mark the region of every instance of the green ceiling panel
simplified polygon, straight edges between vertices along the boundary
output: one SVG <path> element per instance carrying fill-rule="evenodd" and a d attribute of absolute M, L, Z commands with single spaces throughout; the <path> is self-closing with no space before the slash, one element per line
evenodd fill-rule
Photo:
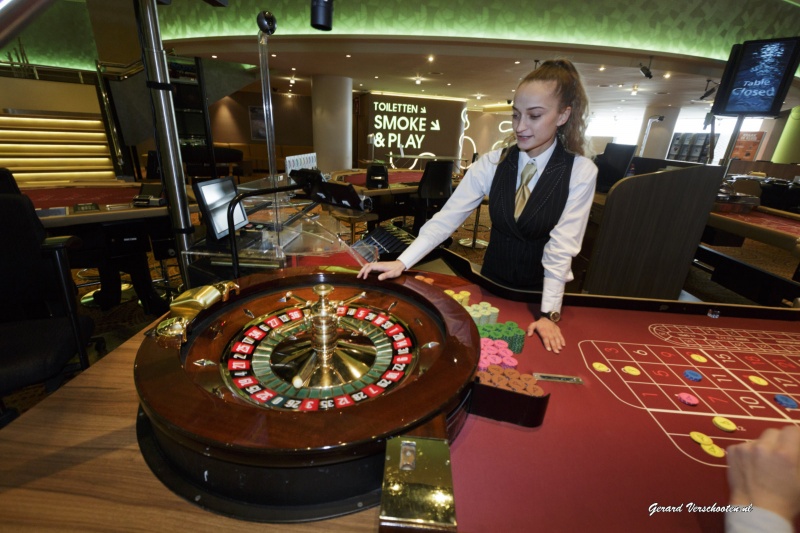
<path fill-rule="evenodd" d="M 377 35 L 423 37 L 445 37 L 576 44 L 660 52 L 725 60 L 732 44 L 754 39 L 797 35 L 800 27 L 800 6 L 785 0 L 711 0 L 707 2 L 692 0 L 561 0 L 383 0 L 335 0 L 332 35 Z M 173 0 L 170 5 L 158 6 L 163 41 L 204 36 L 257 35 L 255 19 L 259 11 L 268 8 L 276 15 L 278 23 L 277 35 L 323 34 L 310 27 L 309 0 L 232 0 L 227 8 L 215 8 L 199 0 Z M 22 39 L 32 63 L 93 69 L 96 51 L 85 3 L 60 0 L 22 32 Z"/>
<path fill-rule="evenodd" d="M 60 0 L 39 15 L 19 36 L 30 63 L 74 69 L 95 70 L 95 61 L 98 55 L 92 35 L 90 19 L 84 3 Z M 20 47 L 18 40 L 14 39 L 0 50 L 0 59 L 7 62 L 9 52 L 16 62 L 16 52 Z"/>
<path fill-rule="evenodd" d="M 800 26 L 800 8 L 783 0 L 719 0 L 704 2 L 693 0 L 672 0 L 668 1 L 638 0 L 553 1 L 549 0 L 336 0 L 332 33 L 341 35 L 446 36 L 582 44 L 626 49 L 631 48 L 722 59 L 726 59 L 732 44 L 750 39 L 796 35 Z M 256 34 L 255 16 L 264 6 L 263 0 L 237 0 L 224 9 L 212 9 L 197 0 L 173 0 L 172 5 L 161 7 L 159 13 L 163 38 L 167 40 L 212 35 L 219 36 Z M 309 26 L 309 2 L 300 0 L 272 0 L 268 7 L 277 16 L 279 36 L 318 33 Z"/>

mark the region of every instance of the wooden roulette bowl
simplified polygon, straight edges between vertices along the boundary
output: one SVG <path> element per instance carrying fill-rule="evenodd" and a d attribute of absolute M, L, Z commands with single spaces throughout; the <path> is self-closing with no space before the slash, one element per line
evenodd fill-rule
<path fill-rule="evenodd" d="M 355 512 L 379 503 L 386 439 L 405 434 L 429 434 L 454 440 L 463 422 L 480 349 L 478 330 L 464 308 L 440 289 L 408 276 L 386 281 L 356 279 L 354 271 L 333 267 L 284 269 L 239 280 L 240 292 L 197 313 L 187 324 L 181 347 L 165 347 L 156 336 L 147 335 L 137 354 L 134 375 L 140 403 L 137 431 L 140 447 L 149 466 L 164 484 L 186 499 L 212 511 L 247 520 L 278 522 L 314 520 Z"/>

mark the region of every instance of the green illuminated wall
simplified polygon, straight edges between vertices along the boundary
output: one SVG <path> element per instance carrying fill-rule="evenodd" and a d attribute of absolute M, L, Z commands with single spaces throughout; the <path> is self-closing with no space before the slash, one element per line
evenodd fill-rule
<path fill-rule="evenodd" d="M 693 0 L 564 0 L 557 2 L 550 0 L 335 0 L 333 35 L 375 35 L 485 39 L 563 43 L 655 51 L 725 60 L 732 44 L 754 39 L 797 35 L 800 27 L 800 6 L 785 0 L 710 0 L 704 3 Z M 310 9 L 308 0 L 231 0 L 228 8 L 214 8 L 199 0 L 173 0 L 171 5 L 158 7 L 163 40 L 208 36 L 257 35 L 255 17 L 260 10 L 269 9 L 277 16 L 279 35 L 322 34 L 309 26 Z M 96 54 L 85 3 L 59 0 L 24 31 L 22 38 L 32 63 L 93 69 Z M 3 49 L 2 59 L 7 59 Z"/>

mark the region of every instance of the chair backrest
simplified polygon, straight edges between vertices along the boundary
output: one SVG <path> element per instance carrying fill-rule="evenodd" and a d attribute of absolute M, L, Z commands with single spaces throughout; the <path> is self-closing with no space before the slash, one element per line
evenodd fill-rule
<path fill-rule="evenodd" d="M 0 194 L 22 194 L 11 171 L 6 168 L 0 168 Z"/>
<path fill-rule="evenodd" d="M 605 148 L 604 153 L 599 155 L 594 159 L 598 169 L 596 185 L 597 192 L 608 192 L 613 185 L 625 176 L 629 168 L 637 147 L 636 145 L 628 145 L 613 143 L 608 143 Z"/>
<path fill-rule="evenodd" d="M 421 199 L 430 200 L 445 200 L 451 196 L 452 192 L 452 178 L 454 165 L 454 161 L 448 161 L 432 160 L 427 163 L 419 183 L 418 194 Z"/>
<path fill-rule="evenodd" d="M 54 275 L 50 261 L 43 257 L 41 245 L 45 237 L 45 233 L 29 197 L 21 194 L 0 194 L 0 281 L 0 319 L 8 320 L 35 312 L 44 308 L 42 304 L 51 288 L 47 283 Z"/>
<path fill-rule="evenodd" d="M 617 182 L 607 196 L 598 233 L 594 242 L 583 288 L 587 293 L 604 295 L 649 298 L 677 299 L 680 294 L 724 175 L 724 166 L 698 166 L 688 168 L 629 177 Z"/>

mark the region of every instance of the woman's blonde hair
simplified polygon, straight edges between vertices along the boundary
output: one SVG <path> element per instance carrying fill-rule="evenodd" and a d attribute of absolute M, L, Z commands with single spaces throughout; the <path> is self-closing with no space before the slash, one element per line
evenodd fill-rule
<path fill-rule="evenodd" d="M 519 86 L 535 81 L 556 81 L 555 95 L 559 98 L 561 109 L 571 107 L 571 114 L 566 123 L 558 128 L 558 135 L 567 150 L 578 155 L 587 155 L 585 132 L 588 115 L 588 100 L 579 74 L 572 63 L 565 59 L 546 60 L 535 70 L 531 72 L 520 82 Z"/>

